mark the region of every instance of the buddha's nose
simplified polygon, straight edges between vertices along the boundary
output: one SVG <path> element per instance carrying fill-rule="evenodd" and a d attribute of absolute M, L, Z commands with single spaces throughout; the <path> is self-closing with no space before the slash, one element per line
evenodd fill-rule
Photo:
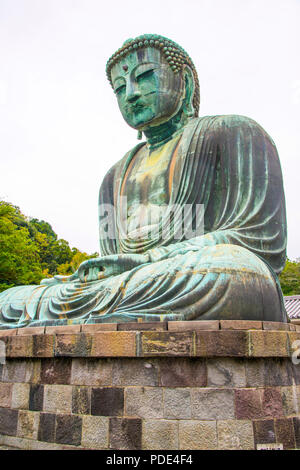
<path fill-rule="evenodd" d="M 135 86 L 130 84 L 130 85 L 127 86 L 126 91 L 126 100 L 131 103 L 135 102 L 141 95 L 140 91 Z"/>

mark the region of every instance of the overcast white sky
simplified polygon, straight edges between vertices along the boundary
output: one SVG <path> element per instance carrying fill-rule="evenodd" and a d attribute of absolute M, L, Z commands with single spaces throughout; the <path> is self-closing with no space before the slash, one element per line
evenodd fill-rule
<path fill-rule="evenodd" d="M 248 116 L 260 123 L 275 141 L 280 155 L 284 178 L 288 218 L 288 256 L 292 258 L 300 257 L 299 233 L 300 229 L 300 64 L 299 57 L 300 35 L 300 0 L 129 0 L 0 0 L 0 197 L 20 207 L 24 214 L 48 221 L 61 239 L 65 238 L 71 245 L 87 252 L 99 251 L 98 244 L 97 202 L 100 183 L 109 168 L 137 143 L 136 132 L 127 126 L 120 115 L 114 95 L 105 76 L 105 65 L 108 58 L 128 38 L 147 33 L 158 33 L 175 40 L 190 54 L 198 70 L 201 89 L 200 115 L 239 114 Z"/>

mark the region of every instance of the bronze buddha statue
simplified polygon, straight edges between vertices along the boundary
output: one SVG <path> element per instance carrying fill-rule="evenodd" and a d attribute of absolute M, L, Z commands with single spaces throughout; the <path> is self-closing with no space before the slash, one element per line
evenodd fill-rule
<path fill-rule="evenodd" d="M 286 256 L 286 224 L 285 203 L 281 170 L 278 155 L 273 141 L 255 121 L 243 116 L 225 115 L 198 117 L 200 99 L 198 77 L 192 61 L 186 52 L 175 42 L 158 35 L 144 35 L 126 42 L 107 62 L 107 75 L 116 95 L 120 110 L 127 124 L 146 137 L 110 169 L 101 185 L 99 199 L 100 257 L 85 261 L 73 275 L 68 277 L 58 276 L 42 281 L 41 286 L 17 286 L 0 294 L 0 327 L 15 327 L 76 322 L 86 323 L 105 322 L 231 319 L 288 321 L 277 276 L 284 267 Z"/>

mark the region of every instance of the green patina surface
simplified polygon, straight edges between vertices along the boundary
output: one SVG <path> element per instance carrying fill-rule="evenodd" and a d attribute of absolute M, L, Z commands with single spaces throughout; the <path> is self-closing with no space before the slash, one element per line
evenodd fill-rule
<path fill-rule="evenodd" d="M 128 125 L 144 134 L 146 140 L 129 151 L 106 175 L 100 189 L 99 200 L 99 220 L 101 257 L 85 261 L 74 275 L 42 281 L 41 286 L 20 286 L 0 293 L 0 325 L 7 328 L 43 324 L 181 320 L 234 319 L 287 321 L 277 276 L 284 267 L 286 252 L 286 223 L 284 194 L 279 158 L 273 141 L 255 121 L 242 116 L 210 116 L 198 118 L 199 88 L 197 73 L 187 53 L 174 42 L 157 35 L 145 35 L 128 41 L 107 61 L 107 76 L 114 90 L 122 116 Z"/>

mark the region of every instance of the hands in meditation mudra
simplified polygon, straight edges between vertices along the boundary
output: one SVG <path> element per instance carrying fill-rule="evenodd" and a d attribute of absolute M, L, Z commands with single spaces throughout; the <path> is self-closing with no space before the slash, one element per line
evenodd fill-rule
<path fill-rule="evenodd" d="M 145 35 L 127 41 L 107 62 L 107 75 L 116 96 L 120 110 L 127 124 L 145 135 L 146 141 L 138 144 L 110 169 L 101 185 L 99 199 L 99 215 L 101 256 L 84 262 L 72 276 L 59 276 L 43 280 L 39 286 L 19 286 L 0 293 L 0 325 L 8 327 L 49 324 L 64 320 L 85 323 L 106 322 L 229 319 L 287 321 L 280 287 L 277 276 L 283 269 L 286 257 L 286 225 L 285 204 L 281 170 L 278 155 L 273 141 L 256 122 L 246 117 L 233 115 L 197 117 L 199 109 L 199 85 L 196 70 L 187 53 L 173 41 L 157 35 Z"/>

